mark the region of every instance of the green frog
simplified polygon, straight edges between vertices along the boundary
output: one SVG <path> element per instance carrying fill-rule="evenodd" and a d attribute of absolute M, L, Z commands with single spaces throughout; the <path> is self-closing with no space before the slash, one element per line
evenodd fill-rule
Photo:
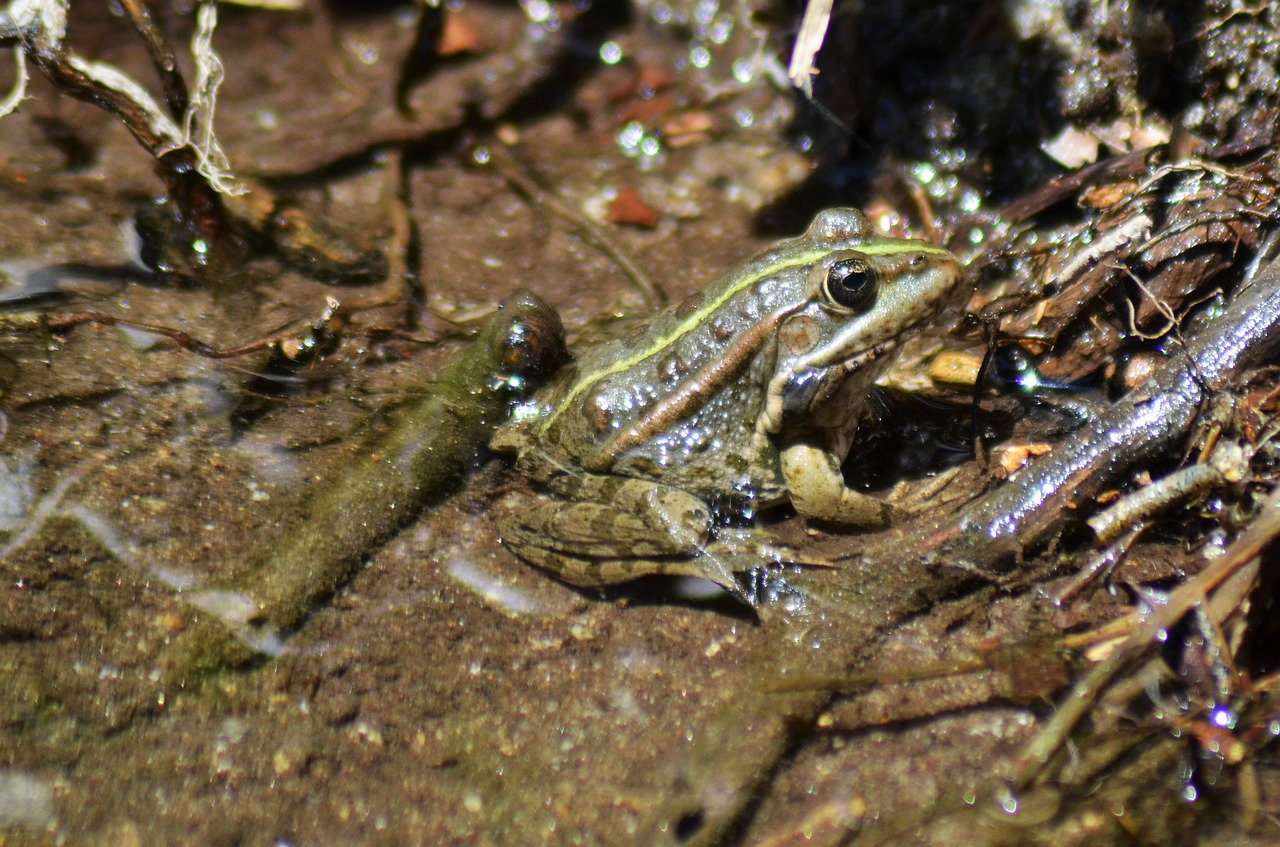
<path fill-rule="evenodd" d="M 745 515 L 788 501 L 801 516 L 841 526 L 880 528 L 891 522 L 891 505 L 846 486 L 841 471 L 870 388 L 893 348 L 916 327 L 935 314 L 962 277 L 961 265 L 951 252 L 923 241 L 883 236 L 857 209 L 838 208 L 821 211 L 805 233 L 751 257 L 706 288 L 662 312 L 624 338 L 603 343 L 580 356 L 495 433 L 492 450 L 516 454 L 516 470 L 555 495 L 522 503 L 498 524 L 504 542 L 517 556 L 578 587 L 601 587 L 653 574 L 704 576 L 737 594 L 736 576 L 770 562 L 798 561 L 756 527 L 716 527 L 715 507 L 731 503 Z"/>

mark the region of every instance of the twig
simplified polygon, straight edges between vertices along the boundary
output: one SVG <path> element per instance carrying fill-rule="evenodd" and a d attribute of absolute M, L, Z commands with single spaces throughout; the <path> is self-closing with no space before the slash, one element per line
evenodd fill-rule
<path fill-rule="evenodd" d="M 655 310 L 667 304 L 667 296 L 599 226 L 541 187 L 514 159 L 499 143 L 484 148 L 488 156 L 488 161 L 509 184 L 535 206 L 540 206 L 573 226 L 582 238 L 613 260 L 631 280 L 648 307 Z"/>
<path fill-rule="evenodd" d="M 1098 699 L 1104 687 L 1123 669 L 1158 643 L 1160 634 L 1168 632 L 1192 608 L 1205 601 L 1215 589 L 1255 559 L 1267 545 L 1280 535 L 1280 486 L 1269 494 L 1258 516 L 1224 552 L 1195 577 L 1178 587 L 1168 595 L 1166 604 L 1152 611 L 1114 651 L 1074 686 L 1074 695 L 1067 700 L 1027 746 L 1017 760 L 1011 783 L 1015 789 L 1023 788 L 1032 782 L 1052 757 L 1060 750 L 1072 728 L 1079 722 Z"/>

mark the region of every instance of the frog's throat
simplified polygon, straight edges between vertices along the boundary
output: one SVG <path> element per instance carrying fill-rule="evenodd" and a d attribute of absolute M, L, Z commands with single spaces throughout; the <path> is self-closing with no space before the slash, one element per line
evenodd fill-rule
<path fill-rule="evenodd" d="M 770 380 L 766 392 L 765 401 L 756 422 L 755 431 L 758 436 L 776 435 L 781 432 L 784 418 L 783 395 L 787 385 L 810 367 L 806 360 L 800 359 L 786 367 L 780 368 Z M 897 338 L 889 338 L 858 353 L 839 362 L 849 375 L 865 367 L 897 347 Z"/>

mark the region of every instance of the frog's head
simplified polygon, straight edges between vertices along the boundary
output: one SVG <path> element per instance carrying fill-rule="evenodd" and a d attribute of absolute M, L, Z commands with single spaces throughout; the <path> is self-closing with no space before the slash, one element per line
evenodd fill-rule
<path fill-rule="evenodd" d="M 787 317 L 778 328 L 776 367 L 768 386 L 765 407 L 756 426 L 760 432 L 779 433 L 784 419 L 808 413 L 854 379 L 867 386 L 877 375 L 877 361 L 911 331 L 936 313 L 961 279 L 962 269 L 953 253 L 921 240 L 893 238 L 877 234 L 865 216 L 854 209 L 831 209 L 820 214 L 803 237 L 819 255 L 807 271 L 807 296 L 804 308 Z"/>

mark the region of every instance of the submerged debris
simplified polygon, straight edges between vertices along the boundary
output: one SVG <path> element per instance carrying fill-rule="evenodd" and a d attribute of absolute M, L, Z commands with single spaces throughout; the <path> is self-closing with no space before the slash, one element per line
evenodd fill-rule
<path fill-rule="evenodd" d="M 558 316 L 543 300 L 521 289 L 501 304 L 470 347 L 443 371 L 426 396 L 404 408 L 390 431 L 360 450 L 358 458 L 339 475 L 321 482 L 304 515 L 242 580 L 223 591 L 245 597 L 252 610 L 240 617 L 195 618 L 179 639 L 166 663 L 168 680 L 182 686 L 203 675 L 280 651 L 281 639 L 289 634 L 323 601 L 351 578 L 368 556 L 423 508 L 451 492 L 477 462 L 495 426 L 505 418 L 510 408 L 557 369 L 564 359 L 563 330 Z"/>

